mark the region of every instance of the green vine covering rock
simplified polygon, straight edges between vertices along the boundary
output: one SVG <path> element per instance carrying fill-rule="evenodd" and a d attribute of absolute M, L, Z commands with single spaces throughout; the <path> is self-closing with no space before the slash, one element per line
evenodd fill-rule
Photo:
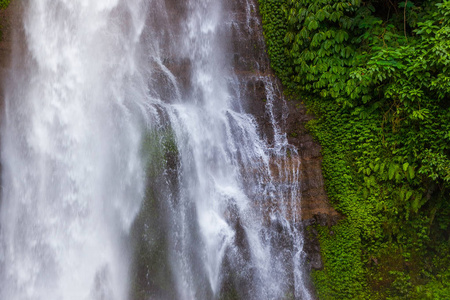
<path fill-rule="evenodd" d="M 0 0 L 0 9 L 5 9 L 7 8 L 11 1 L 12 0 Z"/>
<path fill-rule="evenodd" d="M 9 5 L 11 1 L 12 0 L 0 0 L 0 10 L 2 10 L 6 9 Z M 3 26 L 5 25 L 0 25 L 0 41 L 4 40 L 3 39 L 3 28 L 4 30 Z"/>
<path fill-rule="evenodd" d="M 273 68 L 291 95 L 301 97 L 317 118 L 309 123 L 309 128 L 323 147 L 323 170 L 329 197 L 335 206 L 345 217 L 339 224 L 331 228 L 324 227 L 318 228 L 325 266 L 324 271 L 314 271 L 313 276 L 319 299 L 450 299 L 449 269 L 450 263 L 450 98 L 450 1 L 414 1 L 376 0 L 372 1 L 296 0 L 259 0 L 267 46 Z"/>

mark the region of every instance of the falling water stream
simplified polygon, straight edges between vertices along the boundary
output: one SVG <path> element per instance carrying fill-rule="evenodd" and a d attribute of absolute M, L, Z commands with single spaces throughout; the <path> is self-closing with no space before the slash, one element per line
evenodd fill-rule
<path fill-rule="evenodd" d="M 283 114 L 279 117 L 276 99 L 280 94 L 277 85 L 267 73 L 267 63 L 260 60 L 251 61 L 252 72 L 244 76 L 238 74 L 235 45 L 244 42 L 259 25 L 254 0 L 240 0 L 233 4 L 226 0 L 30 0 L 24 2 L 23 18 L 25 49 L 15 54 L 5 90 L 5 113 L 2 129 L 2 188 L 0 214 L 0 300 L 18 300 L 229 299 L 313 299 L 306 286 L 299 200 L 300 163 L 283 130 Z M 263 131 L 256 118 L 249 113 L 248 82 L 261 82 L 266 96 L 265 113 L 270 129 Z M 260 34 L 255 46 L 263 51 L 264 45 Z"/>

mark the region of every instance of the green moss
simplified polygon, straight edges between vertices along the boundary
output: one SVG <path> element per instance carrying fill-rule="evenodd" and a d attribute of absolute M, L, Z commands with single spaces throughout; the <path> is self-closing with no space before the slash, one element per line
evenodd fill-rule
<path fill-rule="evenodd" d="M 135 246 L 135 252 L 133 257 L 131 299 L 163 298 L 168 299 L 173 299 L 177 298 L 176 291 L 173 287 L 175 284 L 170 265 L 170 259 L 168 249 L 170 248 L 168 238 L 170 234 L 166 223 L 165 204 L 156 199 L 164 199 L 165 189 L 168 182 L 176 183 L 179 155 L 174 133 L 170 128 L 149 131 L 144 137 L 141 154 L 146 162 L 147 189 L 144 201 L 132 228 L 132 236 Z M 172 176 L 175 178 L 166 178 Z"/>
<path fill-rule="evenodd" d="M 320 299 L 366 299 L 366 287 L 364 283 L 365 272 L 362 260 L 362 254 L 360 234 L 359 230 L 353 226 L 348 219 L 344 219 L 337 225 L 332 228 L 324 227 L 318 227 L 323 258 L 325 267 L 323 271 L 314 271 L 313 277 L 318 293 Z"/>
<path fill-rule="evenodd" d="M 0 0 L 0 9 L 6 9 L 9 5 L 11 1 L 12 0 Z"/>

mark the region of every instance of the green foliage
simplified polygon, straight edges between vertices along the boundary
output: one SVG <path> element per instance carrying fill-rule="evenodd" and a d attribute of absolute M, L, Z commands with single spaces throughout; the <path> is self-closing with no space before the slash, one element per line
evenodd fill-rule
<path fill-rule="evenodd" d="M 5 9 L 7 8 L 11 1 L 12 0 L 0 0 L 0 9 Z"/>
<path fill-rule="evenodd" d="M 320 233 L 322 252 L 326 266 L 324 271 L 315 271 L 312 275 L 318 291 L 318 295 L 320 299 L 367 299 L 367 289 L 362 278 L 364 278 L 364 267 L 361 259 L 362 255 L 361 243 L 359 231 L 348 220 L 344 220 L 331 231 L 326 227 L 318 227 Z M 333 282 L 328 279 L 333 277 Z"/>
<path fill-rule="evenodd" d="M 286 19 L 282 7 L 283 1 L 277 0 L 266 0 L 264 1 L 260 1 L 260 11 L 263 19 L 264 35 L 265 36 L 269 55 L 271 59 L 271 66 L 282 80 L 286 82 L 288 79 L 285 75 L 284 70 L 290 69 L 290 66 L 285 53 L 283 40 L 286 33 Z"/>
<path fill-rule="evenodd" d="M 417 299 L 428 299 L 439 300 L 450 299 L 450 269 L 447 269 L 446 271 L 433 277 L 431 281 L 430 281 L 425 285 L 421 286 L 417 286 L 411 293 L 411 297 Z"/>
<path fill-rule="evenodd" d="M 353 63 L 353 57 L 355 53 L 355 38 L 353 34 L 355 13 L 360 5 L 360 0 L 344 1 L 304 1 L 288 0 L 284 7 L 287 14 L 288 28 L 285 40 L 294 71 L 290 75 L 290 80 L 296 83 L 295 89 L 301 92 L 317 93 L 324 97 L 330 97 L 342 100 L 342 93 L 345 89 L 349 70 Z"/>
<path fill-rule="evenodd" d="M 290 93 L 302 96 L 310 109 L 318 118 L 308 124 L 310 130 L 323 147 L 323 168 L 328 195 L 333 204 L 345 217 L 344 221 L 331 229 L 336 235 L 330 235 L 327 229 L 319 229 L 325 262 L 325 271 L 317 271 L 313 275 L 320 299 L 445 299 L 449 289 L 442 279 L 447 275 L 450 256 L 448 230 L 450 222 L 450 42 L 450 1 L 392 1 L 286 0 L 272 1 L 260 0 L 261 12 L 272 66 Z M 347 258 L 343 253 L 353 253 Z M 366 287 L 371 293 L 364 293 Z"/>
<path fill-rule="evenodd" d="M 6 9 L 9 5 L 11 1 L 12 0 L 0 0 L 0 10 Z M 3 26 L 0 26 L 0 42 L 3 38 L 3 34 L 2 29 L 3 31 Z"/>

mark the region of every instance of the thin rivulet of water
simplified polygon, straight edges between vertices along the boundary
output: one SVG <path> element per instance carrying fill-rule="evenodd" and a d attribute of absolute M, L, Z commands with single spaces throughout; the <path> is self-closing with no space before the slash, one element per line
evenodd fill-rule
<path fill-rule="evenodd" d="M 25 67 L 11 70 L 12 83 L 6 89 L 6 119 L 4 123 L 2 147 L 3 179 L 0 237 L 0 299 L 222 299 L 311 299 L 304 282 L 299 200 L 300 163 L 295 148 L 289 145 L 275 112 L 275 99 L 279 93 L 270 76 L 256 72 L 249 78 L 263 82 L 267 99 L 266 110 L 273 132 L 273 138 L 264 137 L 254 117 L 246 112 L 245 80 L 237 76 L 230 58 L 232 32 L 243 25 L 225 0 L 166 0 L 132 1 L 43 0 L 28 2 L 24 19 L 27 48 Z M 245 31 L 254 30 L 256 5 L 250 0 L 242 0 L 245 11 Z"/>

